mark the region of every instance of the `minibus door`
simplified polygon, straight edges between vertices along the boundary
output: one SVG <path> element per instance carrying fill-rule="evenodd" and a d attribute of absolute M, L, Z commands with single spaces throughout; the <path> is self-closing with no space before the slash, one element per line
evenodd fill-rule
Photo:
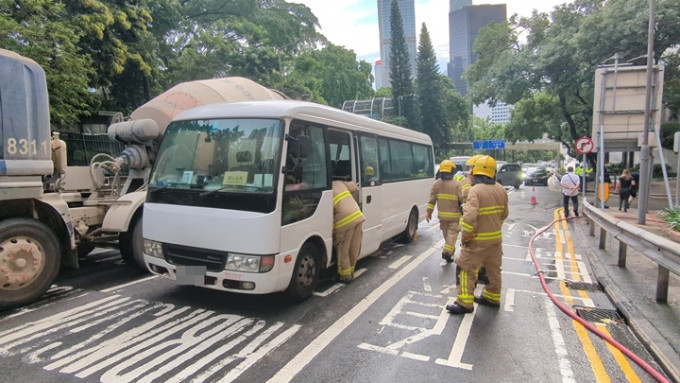
<path fill-rule="evenodd" d="M 374 136 L 354 136 L 355 147 L 354 153 L 356 154 L 354 160 L 356 172 L 359 176 L 359 199 L 363 214 L 367 220 L 363 223 L 363 234 L 361 256 L 369 255 L 378 250 L 381 242 L 382 226 L 382 188 L 379 176 L 380 174 L 377 140 Z"/>

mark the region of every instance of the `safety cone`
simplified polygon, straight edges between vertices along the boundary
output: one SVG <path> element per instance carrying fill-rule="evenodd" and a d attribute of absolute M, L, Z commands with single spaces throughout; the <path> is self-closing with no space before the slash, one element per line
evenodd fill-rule
<path fill-rule="evenodd" d="M 530 204 L 533 206 L 535 206 L 537 204 L 537 200 L 535 194 L 535 187 L 532 187 L 532 195 L 530 200 Z"/>

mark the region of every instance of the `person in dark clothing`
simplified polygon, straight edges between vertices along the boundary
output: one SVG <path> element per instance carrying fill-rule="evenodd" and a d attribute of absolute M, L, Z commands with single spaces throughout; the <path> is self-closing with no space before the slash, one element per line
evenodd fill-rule
<path fill-rule="evenodd" d="M 623 208 L 625 213 L 629 207 L 629 198 L 631 197 L 631 193 L 636 183 L 629 170 L 625 168 L 622 173 L 621 177 L 618 178 L 615 191 L 619 194 L 620 199 L 619 204 L 619 212 Z"/>

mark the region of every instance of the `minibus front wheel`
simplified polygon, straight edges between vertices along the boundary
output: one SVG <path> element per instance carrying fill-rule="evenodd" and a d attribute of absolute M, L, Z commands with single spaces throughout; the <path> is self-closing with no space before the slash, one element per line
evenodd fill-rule
<path fill-rule="evenodd" d="M 321 268 L 320 253 L 316 245 L 312 243 L 305 243 L 298 254 L 295 266 L 291 280 L 286 292 L 294 301 L 301 301 L 305 300 L 311 296 L 318 282 Z"/>

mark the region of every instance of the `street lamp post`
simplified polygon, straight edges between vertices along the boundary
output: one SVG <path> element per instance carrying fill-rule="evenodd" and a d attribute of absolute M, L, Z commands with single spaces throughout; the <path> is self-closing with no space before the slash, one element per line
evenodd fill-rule
<path fill-rule="evenodd" d="M 646 90 L 644 116 L 644 126 L 643 141 L 641 146 L 640 163 L 640 178 L 638 214 L 638 224 L 646 224 L 646 215 L 648 207 L 649 191 L 651 180 L 650 148 L 648 143 L 648 139 L 651 122 L 651 109 L 652 86 L 653 72 L 654 48 L 655 0 L 650 0 L 648 39 L 646 85 Z"/>

